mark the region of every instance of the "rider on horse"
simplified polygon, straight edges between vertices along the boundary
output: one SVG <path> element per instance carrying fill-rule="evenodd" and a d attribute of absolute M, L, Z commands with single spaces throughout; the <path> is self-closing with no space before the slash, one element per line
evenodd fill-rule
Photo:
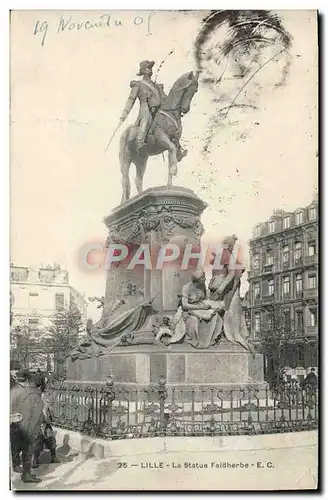
<path fill-rule="evenodd" d="M 162 84 L 155 83 L 152 79 L 154 61 L 145 60 L 140 63 L 140 67 L 137 76 L 143 76 L 142 80 L 138 81 L 134 80 L 130 82 L 131 92 L 123 111 L 120 120 L 122 124 L 129 114 L 137 98 L 139 99 L 140 105 L 139 114 L 135 126 L 139 127 L 136 139 L 137 147 L 139 151 L 144 148 L 147 140 L 147 137 L 156 116 L 163 103 L 167 97 L 164 91 Z M 177 139 L 176 143 L 180 155 L 179 161 L 186 153 L 181 147 L 179 141 Z"/>

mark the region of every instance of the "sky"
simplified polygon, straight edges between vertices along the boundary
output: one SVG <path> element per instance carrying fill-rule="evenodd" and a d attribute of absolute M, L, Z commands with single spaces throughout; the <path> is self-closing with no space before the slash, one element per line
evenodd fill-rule
<path fill-rule="evenodd" d="M 14 11 L 11 22 L 11 259 L 15 265 L 35 266 L 58 262 L 69 271 L 71 285 L 87 296 L 104 295 L 106 277 L 103 271 L 85 272 L 78 263 L 79 250 L 89 242 L 103 243 L 108 235 L 103 220 L 121 200 L 121 182 L 118 155 L 119 132 L 105 155 L 105 149 L 129 94 L 131 80 L 136 79 L 139 63 L 143 59 L 155 60 L 155 74 L 159 64 L 164 60 L 156 79 L 167 90 L 180 75 L 195 68 L 193 44 L 206 12 L 144 11 L 134 12 L 84 11 Z M 259 109 L 243 115 L 231 110 L 228 123 L 213 138 L 209 154 L 204 157 L 202 150 L 209 120 L 213 112 L 213 92 L 201 82 L 190 111 L 183 119 L 183 144 L 188 150 L 188 155 L 179 165 L 179 172 L 173 184 L 190 188 L 209 205 L 202 217 L 206 238 L 219 237 L 235 233 L 245 248 L 255 225 L 268 219 L 275 208 L 293 210 L 311 203 L 317 183 L 317 71 L 316 20 L 314 11 L 283 11 L 281 15 L 286 29 L 292 34 L 291 62 L 285 86 L 275 88 L 272 83 L 278 70 L 274 64 L 266 67 L 258 77 L 263 89 L 258 100 Z M 150 158 L 143 188 L 166 184 L 168 159 Z M 137 104 L 125 124 L 133 124 L 138 111 Z M 99 27 L 91 28 L 87 21 L 98 22 Z M 222 89 L 217 86 L 216 93 L 219 100 Z M 239 102 L 246 98 L 246 93 L 240 93 Z"/>

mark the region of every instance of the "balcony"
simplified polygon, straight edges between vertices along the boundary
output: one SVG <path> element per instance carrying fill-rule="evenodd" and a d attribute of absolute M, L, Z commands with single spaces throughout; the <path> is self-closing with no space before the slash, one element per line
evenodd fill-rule
<path fill-rule="evenodd" d="M 27 281 L 29 276 L 29 272 L 28 268 L 19 268 L 21 269 L 17 269 L 11 270 L 11 281 Z"/>
<path fill-rule="evenodd" d="M 254 342 L 255 341 L 259 341 L 261 338 L 261 331 L 259 328 L 258 330 L 254 330 L 253 335 Z"/>
<path fill-rule="evenodd" d="M 250 277 L 254 277 L 259 275 L 261 274 L 260 269 L 260 267 L 253 267 L 250 272 Z"/>
<path fill-rule="evenodd" d="M 283 293 L 282 296 L 282 300 L 285 301 L 289 301 L 291 297 L 290 294 L 291 293 Z"/>
<path fill-rule="evenodd" d="M 304 259 L 304 265 L 309 265 L 318 264 L 318 255 L 312 255 L 310 256 L 305 256 Z"/>
<path fill-rule="evenodd" d="M 304 299 L 313 298 L 317 298 L 318 296 L 318 289 L 316 288 L 313 288 L 309 289 L 305 289 L 303 292 L 303 297 Z"/>
<path fill-rule="evenodd" d="M 300 326 L 297 326 L 294 333 L 295 333 L 295 337 L 298 338 L 303 338 L 304 336 L 304 327 Z"/>
<path fill-rule="evenodd" d="M 263 266 L 263 273 L 270 273 L 270 275 L 273 271 L 273 264 L 267 264 Z"/>
<path fill-rule="evenodd" d="M 270 294 L 272 295 L 264 295 L 262 298 L 263 303 L 271 303 L 273 302 L 275 298 L 274 294 Z"/>
<path fill-rule="evenodd" d="M 314 326 L 306 326 L 305 329 L 305 334 L 307 335 L 314 336 L 312 335 L 317 335 L 318 331 L 318 326 L 316 325 Z"/>
<path fill-rule="evenodd" d="M 303 265 L 303 260 L 302 258 L 298 258 L 294 260 L 294 267 L 302 267 Z"/>
<path fill-rule="evenodd" d="M 54 270 L 50 269 L 51 270 L 45 269 L 40 269 L 38 273 L 38 277 L 41 283 L 53 283 L 55 279 L 55 274 Z"/>

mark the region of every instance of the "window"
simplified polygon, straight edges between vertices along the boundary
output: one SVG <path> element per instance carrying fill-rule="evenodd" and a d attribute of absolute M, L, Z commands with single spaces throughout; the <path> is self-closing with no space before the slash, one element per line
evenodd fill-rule
<path fill-rule="evenodd" d="M 310 308 L 309 311 L 310 326 L 317 326 L 317 308 Z"/>
<path fill-rule="evenodd" d="M 254 316 L 254 330 L 257 334 L 260 330 L 260 325 L 261 327 L 260 320 L 260 313 L 255 313 Z"/>
<path fill-rule="evenodd" d="M 29 318 L 28 322 L 29 326 L 37 326 L 39 323 L 39 319 L 37 318 Z"/>
<path fill-rule="evenodd" d="M 302 254 L 302 243 L 300 242 L 296 242 L 295 245 L 294 254 L 295 262 L 299 262 L 301 260 Z"/>
<path fill-rule="evenodd" d="M 253 267 L 254 269 L 259 268 L 260 262 L 260 257 L 258 253 L 256 253 L 255 255 L 254 253 L 253 260 Z"/>
<path fill-rule="evenodd" d="M 295 214 L 296 224 L 302 224 L 303 222 L 303 212 L 298 212 Z"/>
<path fill-rule="evenodd" d="M 274 295 L 274 281 L 275 280 L 271 279 L 267 281 L 268 285 L 268 295 L 270 296 Z"/>
<path fill-rule="evenodd" d="M 304 366 L 305 364 L 305 350 L 304 346 L 300 345 L 302 346 L 298 346 L 298 365 L 300 366 Z M 298 375 L 298 379 L 302 386 L 302 383 L 304 379 L 304 375 Z"/>
<path fill-rule="evenodd" d="M 272 313 L 268 312 L 267 315 L 267 324 L 269 329 L 272 329 L 273 327 L 273 317 Z"/>
<path fill-rule="evenodd" d="M 32 292 L 30 292 L 29 295 L 29 305 L 30 309 L 37 309 L 38 307 L 38 297 L 39 297 L 38 293 Z"/>
<path fill-rule="evenodd" d="M 312 242 L 308 244 L 308 255 L 310 256 L 314 256 L 316 253 L 316 246 L 315 242 Z"/>
<path fill-rule="evenodd" d="M 296 326 L 297 330 L 302 330 L 304 325 L 303 322 L 303 311 L 301 310 L 297 310 L 296 313 Z"/>
<path fill-rule="evenodd" d="M 254 229 L 254 237 L 259 237 L 260 235 L 260 226 L 256 226 Z"/>
<path fill-rule="evenodd" d="M 289 246 L 284 246 L 283 249 L 283 262 L 284 264 L 288 264 L 289 262 Z"/>
<path fill-rule="evenodd" d="M 285 218 L 284 216 L 283 223 L 283 229 L 286 229 L 290 227 L 290 216 L 286 216 Z"/>
<path fill-rule="evenodd" d="M 317 285 L 316 284 L 316 276 L 314 273 L 313 275 L 309 275 L 308 278 L 308 288 L 311 289 L 315 289 Z"/>
<path fill-rule="evenodd" d="M 64 308 L 64 294 L 60 293 L 61 294 L 55 294 L 55 306 L 56 310 L 59 310 Z"/>
<path fill-rule="evenodd" d="M 283 294 L 285 295 L 289 295 L 290 291 L 290 277 L 288 276 L 284 276 L 283 279 Z"/>
<path fill-rule="evenodd" d="M 256 299 L 260 297 L 260 285 L 259 283 L 255 283 L 254 286 L 253 293 L 254 299 Z"/>
<path fill-rule="evenodd" d="M 283 320 L 285 328 L 290 328 L 291 321 L 290 310 L 284 310 L 283 313 Z"/>
<path fill-rule="evenodd" d="M 266 255 L 266 265 L 273 265 L 273 251 L 271 250 L 267 250 Z"/>
<path fill-rule="evenodd" d="M 302 274 L 297 274 L 296 277 L 296 292 L 302 292 L 303 287 L 303 283 Z"/>
<path fill-rule="evenodd" d="M 275 230 L 275 223 L 274 221 L 270 221 L 269 224 L 269 233 L 273 233 Z"/>
<path fill-rule="evenodd" d="M 310 208 L 309 213 L 309 219 L 311 220 L 315 220 L 317 216 L 317 211 L 316 207 L 312 207 L 314 208 Z"/>
<path fill-rule="evenodd" d="M 28 268 L 16 268 L 11 271 L 15 274 L 12 275 L 12 279 L 15 281 L 27 281 L 29 274 L 29 272 Z"/>

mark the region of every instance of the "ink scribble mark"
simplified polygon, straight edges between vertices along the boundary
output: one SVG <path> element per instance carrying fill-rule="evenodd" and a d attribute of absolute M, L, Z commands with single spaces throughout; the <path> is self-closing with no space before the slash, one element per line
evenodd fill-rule
<path fill-rule="evenodd" d="M 157 78 L 161 69 L 163 65 L 170 56 L 174 53 L 174 49 L 172 49 L 167 55 L 160 63 L 158 67 L 157 71 L 155 75 L 154 81 L 156 82 L 157 80 Z"/>
<path fill-rule="evenodd" d="M 202 26 L 194 44 L 194 54 L 197 68 L 201 73 L 201 83 L 210 90 L 213 95 L 212 102 L 221 104 L 213 107 L 213 112 L 208 124 L 208 128 L 203 145 L 203 152 L 209 152 L 213 138 L 222 128 L 230 127 L 244 121 L 247 114 L 253 110 L 260 109 L 260 101 L 262 94 L 266 91 L 286 85 L 291 61 L 291 56 L 289 52 L 292 42 L 292 37 L 286 30 L 280 17 L 274 12 L 267 10 L 220 10 L 212 11 L 203 19 Z M 271 65 L 276 65 L 268 78 L 266 68 Z M 227 121 L 228 114 L 233 110 L 234 122 Z"/>

